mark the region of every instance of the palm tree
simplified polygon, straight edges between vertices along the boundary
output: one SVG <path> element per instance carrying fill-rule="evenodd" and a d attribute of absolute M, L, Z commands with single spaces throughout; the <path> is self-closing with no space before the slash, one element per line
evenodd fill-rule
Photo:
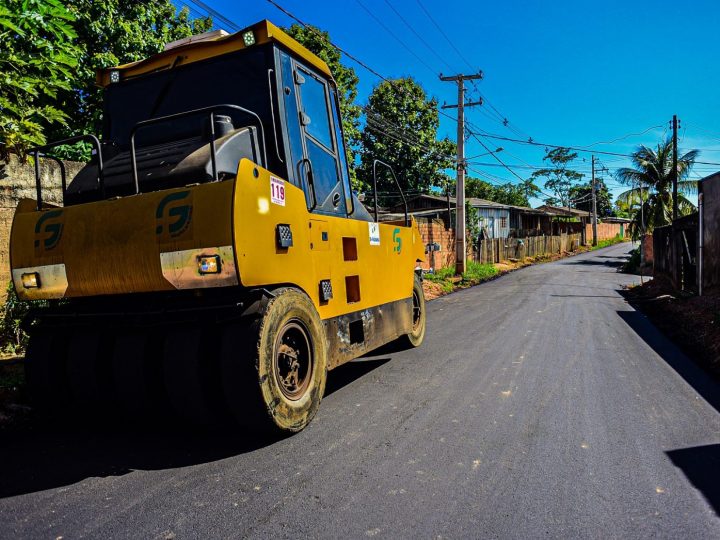
<path fill-rule="evenodd" d="M 617 196 L 618 203 L 627 205 L 631 208 L 637 205 L 638 209 L 633 217 L 633 229 L 637 232 L 643 230 L 651 231 L 656 227 L 670 224 L 672 220 L 672 183 L 673 179 L 672 162 L 672 140 L 668 139 L 658 144 L 656 149 L 641 145 L 632 155 L 633 167 L 617 169 L 615 176 L 620 182 L 632 188 Z M 678 215 L 686 215 L 692 213 L 696 208 L 684 195 L 697 193 L 697 182 L 686 179 L 699 153 L 699 150 L 692 150 L 677 158 L 678 186 Z"/>

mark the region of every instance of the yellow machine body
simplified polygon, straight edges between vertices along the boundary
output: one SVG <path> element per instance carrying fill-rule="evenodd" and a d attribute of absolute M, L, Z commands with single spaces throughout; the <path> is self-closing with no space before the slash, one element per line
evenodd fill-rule
<path fill-rule="evenodd" d="M 153 171 L 140 170 L 133 159 L 136 191 L 106 196 L 103 186 L 96 198 L 66 201 L 72 182 L 64 192 L 66 207 L 57 207 L 27 199 L 18 203 L 10 240 L 12 279 L 21 300 L 68 300 L 71 308 L 76 298 L 92 300 L 90 318 L 104 310 L 114 312 L 121 297 L 131 297 L 130 306 L 149 300 L 182 299 L 184 309 L 204 308 L 224 295 L 233 306 L 243 305 L 254 291 L 271 291 L 288 285 L 306 292 L 324 325 L 330 354 L 329 368 L 413 331 L 413 292 L 416 262 L 424 259 L 424 245 L 414 222 L 373 222 L 365 210 L 353 214 L 352 199 L 346 168 L 335 84 L 326 63 L 266 20 L 237 34 L 181 45 L 147 59 L 98 73 L 98 83 L 110 92 L 137 79 L 174 81 L 174 75 L 161 72 L 191 70 L 213 62 L 215 57 L 255 54 L 253 62 L 269 62 L 258 81 L 269 84 L 270 99 L 261 122 L 256 158 L 238 157 L 224 173 L 209 180 L 204 172 L 161 187 L 143 189 L 145 180 L 163 179 L 162 160 Z M 313 125 L 305 112 L 296 112 L 296 94 L 323 88 L 331 128 L 323 152 L 336 161 L 343 204 L 335 214 L 317 202 L 313 181 L 292 166 L 298 158 L 308 172 L 313 158 L 307 149 L 298 155 L 299 131 Z M 144 155 L 145 164 L 156 153 L 173 145 L 168 143 Z M 276 127 L 294 121 L 295 131 L 287 127 L 278 138 Z M 112 151 L 105 171 L 118 167 Z M 308 130 L 303 141 L 321 146 Z M 274 168 L 268 164 L 268 156 L 278 155 Z M 284 164 L 287 178 L 271 170 L 280 171 Z M 287 77 L 274 79 L 281 68 Z M 242 50 L 261 46 L 257 53 Z M 201 80 L 197 84 L 217 84 Z M 355 198 L 356 211 L 361 203 Z"/>
<path fill-rule="evenodd" d="M 167 190 L 62 208 L 49 207 L 37 212 L 34 200 L 20 202 L 11 233 L 11 261 L 14 284 L 19 297 L 28 300 L 70 298 L 193 289 L 241 286 L 249 288 L 270 287 L 286 284 L 301 288 L 312 300 L 323 321 L 411 298 L 416 261 L 424 259 L 423 245 L 416 225 L 405 226 L 403 222 L 377 223 L 310 213 L 303 191 L 244 158 L 240 163 L 236 179 Z M 200 261 L 207 257 L 219 257 L 218 273 L 201 273 Z M 292 235 L 292 247 L 278 247 L 278 225 L 288 227 Z M 410 317 L 400 317 L 404 323 L 389 329 L 395 338 L 409 331 Z M 36 274 L 39 287 L 24 287 L 23 275 Z M 329 281 L 332 298 L 322 299 L 322 281 Z M 338 356 L 334 364 L 350 359 Z"/>

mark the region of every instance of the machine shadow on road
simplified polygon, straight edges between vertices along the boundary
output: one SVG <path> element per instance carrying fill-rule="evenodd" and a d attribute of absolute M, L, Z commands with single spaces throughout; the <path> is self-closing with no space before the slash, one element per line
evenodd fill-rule
<path fill-rule="evenodd" d="M 570 265 L 593 266 L 599 266 L 616 268 L 620 268 L 626 264 L 630 257 L 602 256 L 597 256 L 592 259 L 586 259 L 563 261 L 562 264 Z M 603 260 L 597 260 L 599 259 L 605 259 Z"/>
<path fill-rule="evenodd" d="M 652 324 L 644 315 L 637 311 L 619 311 L 618 314 L 631 329 L 640 337 L 701 396 L 713 407 L 720 412 L 720 385 L 716 382 L 673 344 L 658 330 Z"/>
<path fill-rule="evenodd" d="M 676 467 L 682 470 L 689 481 L 701 492 L 716 514 L 720 515 L 720 444 L 713 444 L 670 451 L 666 453 Z"/>
<path fill-rule="evenodd" d="M 30 417 L 20 425 L 0 430 L 0 499 L 71 485 L 93 477 L 121 476 L 136 470 L 160 470 L 204 464 L 251 452 L 283 441 L 288 436 L 250 433 L 231 425 L 205 430 L 192 429 L 178 420 L 162 416 L 151 420 L 123 420 L 111 417 L 77 420 L 70 414 L 61 417 Z M 386 363 L 390 358 L 378 358 L 342 365 L 329 373 L 325 396 L 336 392 Z"/>

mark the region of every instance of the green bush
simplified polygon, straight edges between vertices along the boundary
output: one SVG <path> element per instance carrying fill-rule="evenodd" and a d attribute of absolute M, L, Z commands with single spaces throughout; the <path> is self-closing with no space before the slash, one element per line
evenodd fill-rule
<path fill-rule="evenodd" d="M 630 257 L 627 262 L 623 266 L 623 271 L 627 273 L 638 273 L 639 271 L 641 261 L 640 252 L 640 247 L 638 247 L 630 252 Z"/>
<path fill-rule="evenodd" d="M 22 321 L 28 313 L 32 305 L 40 302 L 28 302 L 20 300 L 16 294 L 11 282 L 6 289 L 7 295 L 7 300 L 0 313 L 0 353 L 7 354 L 23 354 L 27 343 L 27 335 L 21 328 Z"/>
<path fill-rule="evenodd" d="M 470 261 L 467 264 L 466 272 L 462 276 L 464 281 L 477 282 L 484 281 L 498 274 L 497 268 L 492 264 L 482 264 Z"/>
<path fill-rule="evenodd" d="M 599 241 L 597 245 L 592 248 L 593 250 L 611 246 L 625 241 L 625 239 L 619 235 L 616 235 L 614 238 L 605 240 Z"/>
<path fill-rule="evenodd" d="M 443 267 L 445 268 L 436 269 L 434 273 L 430 273 L 424 274 L 424 278 L 434 282 L 441 282 L 449 279 L 455 276 L 455 267 Z"/>

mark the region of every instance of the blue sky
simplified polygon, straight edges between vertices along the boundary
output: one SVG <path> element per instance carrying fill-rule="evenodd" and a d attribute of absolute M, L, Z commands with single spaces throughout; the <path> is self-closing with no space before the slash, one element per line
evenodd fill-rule
<path fill-rule="evenodd" d="M 681 119 L 680 149 L 701 148 L 700 161 L 720 163 L 720 42 L 716 36 L 720 20 L 720 2 L 709 0 L 672 2 L 666 0 L 544 1 L 386 0 L 346 0 L 340 3 L 315 0 L 277 0 L 280 4 L 304 21 L 329 31 L 333 40 L 388 78 L 411 75 L 440 101 L 457 102 L 456 86 L 438 81 L 438 73 L 469 72 L 471 66 L 483 70 L 485 78 L 476 87 L 512 125 L 506 128 L 488 105 L 468 110 L 468 120 L 476 127 L 493 134 L 551 144 L 581 146 L 609 152 L 629 153 L 640 143 L 655 144 L 669 132 L 669 122 L 675 113 Z M 288 25 L 293 21 L 266 1 L 204 0 L 209 5 L 242 27 L 266 18 L 279 25 Z M 490 148 L 504 147 L 498 156 L 524 179 L 541 163 L 545 148 L 483 138 Z M 494 182 L 519 181 L 504 167 L 475 164 L 470 174 Z M 360 77 L 359 101 L 364 104 L 378 78 L 346 58 Z M 616 156 L 600 156 L 601 163 L 611 170 L 629 164 L 627 159 Z M 455 139 L 456 123 L 443 117 L 439 134 Z M 590 153 L 581 153 L 575 169 L 590 175 Z M 701 177 L 720 169 L 718 165 L 696 165 L 695 176 Z M 393 11 L 388 3 L 433 47 L 430 51 Z M 468 157 L 485 152 L 472 138 L 467 145 Z M 449 37 L 449 43 L 421 8 L 421 3 Z M 362 5 L 385 23 L 394 37 L 369 15 Z M 615 195 L 623 190 L 611 177 L 607 181 Z M 497 164 L 490 155 L 476 161 Z M 396 40 L 404 42 L 427 66 Z"/>

